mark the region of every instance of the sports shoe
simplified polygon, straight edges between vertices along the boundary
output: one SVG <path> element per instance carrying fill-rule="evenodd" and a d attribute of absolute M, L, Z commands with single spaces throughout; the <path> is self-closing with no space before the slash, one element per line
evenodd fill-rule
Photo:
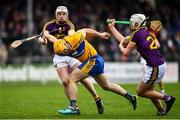
<path fill-rule="evenodd" d="M 101 114 L 104 112 L 104 108 L 101 98 L 98 98 L 94 101 L 96 101 L 97 109 L 98 109 L 98 113 Z"/>
<path fill-rule="evenodd" d="M 165 110 L 164 108 L 162 112 L 158 111 L 157 114 L 158 115 L 160 116 L 168 114 L 166 112 L 166 108 Z"/>
<path fill-rule="evenodd" d="M 131 96 L 133 97 L 131 101 L 132 107 L 133 105 L 133 110 L 136 110 L 137 106 L 137 99 L 135 95 Z"/>
<path fill-rule="evenodd" d="M 58 110 L 58 114 L 59 113 L 66 115 L 80 115 L 80 111 L 79 108 L 74 108 L 70 106 L 69 108 L 61 110 Z"/>
<path fill-rule="evenodd" d="M 166 114 L 169 112 L 174 103 L 176 99 L 175 97 L 171 96 L 170 95 L 170 99 L 171 100 L 165 101 L 167 109 L 166 107 Z"/>

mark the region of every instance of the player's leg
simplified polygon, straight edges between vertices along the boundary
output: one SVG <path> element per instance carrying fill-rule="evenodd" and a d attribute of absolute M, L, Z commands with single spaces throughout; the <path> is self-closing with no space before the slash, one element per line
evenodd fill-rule
<path fill-rule="evenodd" d="M 71 73 L 68 80 L 69 81 L 68 85 L 70 96 L 69 95 L 70 99 L 70 107 L 66 109 L 62 110 L 59 110 L 60 113 L 68 115 L 76 115 L 80 114 L 80 113 L 79 109 L 76 108 L 77 104 L 77 95 L 78 91 L 77 86 L 77 82 L 88 77 L 89 75 L 83 72 L 78 68 L 75 68 Z"/>
<path fill-rule="evenodd" d="M 160 89 L 160 92 L 163 94 L 165 94 L 165 91 L 164 84 L 161 80 L 158 85 L 159 85 Z"/>
<path fill-rule="evenodd" d="M 151 98 L 151 100 L 154 105 L 157 109 L 157 115 L 162 115 L 166 114 L 166 110 L 164 109 L 160 99 L 157 99 Z"/>
<path fill-rule="evenodd" d="M 70 102 L 70 96 L 69 98 L 70 92 L 68 87 L 68 81 L 70 69 L 68 63 L 68 57 L 64 56 L 55 55 L 53 59 L 53 62 L 59 77 L 62 82 L 64 89 L 66 95 Z M 77 109 L 78 109 L 78 108 L 76 105 Z M 58 112 L 60 111 L 59 109 Z M 70 105 L 69 106 L 70 108 Z"/>
<path fill-rule="evenodd" d="M 137 93 L 139 96 L 148 98 L 153 99 L 157 99 L 164 100 L 166 104 L 166 113 L 168 113 L 175 101 L 175 98 L 171 96 L 167 95 L 164 95 L 154 90 L 154 83 L 159 83 L 160 79 L 161 80 L 165 73 L 165 64 L 161 65 L 157 67 L 153 67 L 147 66 L 147 68 L 143 79 L 138 85 L 137 89 Z M 157 110 L 162 110 L 160 103 L 159 102 L 156 103 L 159 103 L 159 104 L 155 105 L 157 108 Z M 153 103 L 155 103 L 154 101 Z M 157 107 L 159 106 L 159 108 Z"/>
<path fill-rule="evenodd" d="M 63 85 L 64 89 L 64 91 L 68 99 L 69 99 L 68 82 L 69 72 L 70 70 L 67 63 L 67 57 L 65 56 L 54 55 L 53 59 L 53 63 L 55 67 L 59 77 Z"/>
<path fill-rule="evenodd" d="M 123 88 L 116 84 L 108 82 L 106 76 L 102 74 L 100 75 L 98 75 L 94 77 L 97 83 L 105 90 L 111 91 L 116 93 L 120 95 L 124 95 L 128 92 L 127 91 L 123 89 Z"/>
<path fill-rule="evenodd" d="M 70 102 L 69 106 L 67 110 L 66 109 L 62 110 L 59 110 L 57 111 L 61 113 L 61 111 L 65 112 L 69 114 L 74 114 L 79 115 L 80 113 L 77 103 L 75 106 L 75 110 L 70 108 L 72 108 L 72 99 L 71 101 L 70 96 L 71 92 L 69 88 L 70 87 L 68 81 L 69 76 L 69 72 L 68 68 L 69 70 L 68 66 L 63 66 L 65 67 L 61 67 L 57 69 L 58 74 L 63 84 L 65 93 Z M 75 111 L 70 111 L 73 110 Z"/>
<path fill-rule="evenodd" d="M 157 109 L 160 109 L 158 110 L 159 112 L 157 113 L 163 113 L 164 112 L 163 107 L 159 99 L 157 99 L 151 98 L 152 103 L 156 106 Z M 145 74 L 147 66 L 145 65 L 147 64 L 144 58 L 140 57 L 140 62 L 142 66 L 143 64 L 143 73 Z M 140 84 L 140 83 L 139 82 L 139 84 Z M 153 86 L 154 86 L 154 85 L 153 84 Z M 139 89 L 139 86 L 138 87 Z M 152 89 L 153 89 L 153 88 L 152 87 Z"/>
<path fill-rule="evenodd" d="M 87 78 L 89 75 L 86 73 L 82 71 L 78 68 L 77 68 L 75 69 L 74 69 L 70 75 L 69 80 L 69 88 L 68 86 L 70 93 L 70 102 L 71 110 L 67 109 L 62 111 L 59 111 L 63 114 L 71 114 L 75 113 L 72 111 L 76 111 L 77 97 L 77 86 L 76 82 L 78 82 L 80 80 Z M 133 105 L 133 109 L 135 110 L 137 106 L 136 97 L 135 97 L 130 94 L 125 90 L 123 88 L 116 84 L 110 83 L 106 80 L 105 76 L 103 74 L 101 75 L 97 75 L 95 78 L 96 81 L 101 85 L 103 89 L 111 91 L 115 93 L 123 96 L 129 100 Z"/>
<path fill-rule="evenodd" d="M 88 90 L 94 98 L 94 100 L 95 100 L 98 111 L 99 114 L 102 114 L 104 111 L 104 107 L 101 99 L 98 94 L 97 94 L 93 84 L 92 81 L 91 82 L 89 76 L 88 78 L 81 80 L 81 82 Z"/>
<path fill-rule="evenodd" d="M 108 82 L 108 81 L 105 75 L 103 74 L 99 74 L 101 75 L 97 75 L 94 77 L 97 83 L 105 90 L 107 90 L 115 93 L 125 97 L 125 98 L 131 102 L 133 106 L 133 110 L 135 110 L 137 106 L 136 96 L 134 96 L 129 93 L 123 88 L 117 84 L 112 83 Z"/>
<path fill-rule="evenodd" d="M 56 69 L 57 72 L 59 77 L 62 82 L 64 89 L 64 91 L 69 101 L 69 95 L 68 82 L 69 72 L 68 68 L 69 70 L 68 66 L 63 66 L 61 67 Z"/>
<path fill-rule="evenodd" d="M 87 79 L 84 79 L 80 81 L 88 90 L 95 99 L 99 97 L 90 79 L 89 78 L 85 78 Z M 78 62 L 77 64 L 76 64 L 72 66 L 72 70 L 73 70 L 79 66 Z"/>
<path fill-rule="evenodd" d="M 96 103 L 99 115 L 100 113 L 101 115 L 104 111 L 104 107 L 101 99 L 97 93 L 91 80 L 90 81 L 90 77 L 87 78 L 80 81 L 86 88 L 91 94 L 93 97 Z M 69 65 L 73 67 L 70 68 L 73 70 L 79 66 L 80 64 L 81 63 L 77 60 L 73 58 L 70 58 L 70 60 Z"/>
<path fill-rule="evenodd" d="M 163 109 L 163 107 L 160 100 L 158 99 L 151 98 L 152 103 L 155 105 L 158 110 L 159 108 L 158 113 L 158 114 L 162 114 L 166 111 Z M 144 58 L 140 57 L 140 62 L 143 66 L 143 73 L 147 72 L 146 71 L 147 66 L 145 65 L 147 64 Z M 153 84 L 153 86 L 154 86 L 154 85 Z M 153 88 L 152 87 L 152 89 L 153 89 Z"/>
<path fill-rule="evenodd" d="M 154 85 L 153 85 L 150 83 L 145 84 L 142 80 L 138 85 L 137 89 L 136 92 L 137 90 L 137 95 L 143 97 L 150 98 L 152 102 L 155 106 L 159 114 L 161 114 L 159 113 L 165 114 L 165 112 L 160 100 L 161 98 L 162 100 L 164 96 L 160 93 L 156 92 L 154 89 Z"/>
<path fill-rule="evenodd" d="M 150 98 L 161 99 L 163 99 L 164 95 L 154 90 L 153 88 L 154 84 L 153 86 L 152 83 L 148 82 L 150 83 L 144 83 L 144 81 L 140 81 L 137 87 L 136 91 L 138 96 Z"/>

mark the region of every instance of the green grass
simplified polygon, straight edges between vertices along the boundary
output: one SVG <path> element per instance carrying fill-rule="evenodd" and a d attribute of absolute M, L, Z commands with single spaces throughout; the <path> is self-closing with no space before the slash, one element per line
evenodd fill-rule
<path fill-rule="evenodd" d="M 153 118 L 159 119 L 163 118 L 164 119 L 175 119 L 180 118 L 180 102 L 179 100 L 180 96 L 179 87 L 180 89 L 180 84 L 165 84 L 166 91 L 177 98 L 176 102 L 169 114 L 165 116 L 156 116 L 156 111 L 149 99 L 138 98 L 139 105 L 136 111 L 133 111 L 130 104 L 122 97 L 117 95 L 110 92 L 105 91 L 97 85 L 95 86 L 99 94 L 102 98 L 104 103 L 105 109 L 105 113 L 101 115 L 98 115 L 95 103 L 92 97 L 82 85 L 79 85 L 78 104 L 80 108 L 81 112 L 81 116 L 71 116 L 61 115 L 57 113 L 58 109 L 66 108 L 69 103 L 63 91 L 63 87 L 58 84 L 57 82 L 44 85 L 34 82 L 22 82 L 18 83 L 17 82 L 13 83 L 0 83 L 0 119 L 5 118 L 11 119 L 15 118 L 20 119 L 43 119 L 47 118 L 52 119 L 56 118 L 57 119 L 123 119 L 135 118 L 144 119 L 155 119 Z M 136 85 L 127 85 L 123 85 L 123 87 L 129 91 L 134 94 L 135 92 Z"/>

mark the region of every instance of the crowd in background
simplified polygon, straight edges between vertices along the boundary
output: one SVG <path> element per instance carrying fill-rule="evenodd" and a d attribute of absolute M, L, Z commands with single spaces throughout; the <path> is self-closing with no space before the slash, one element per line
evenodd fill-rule
<path fill-rule="evenodd" d="M 60 5 L 66 5 L 69 10 L 69 16 L 70 20 L 74 23 L 76 30 L 81 28 L 88 27 L 95 29 L 99 31 L 109 31 L 107 26 L 106 19 L 109 18 L 114 18 L 118 20 L 128 20 L 132 14 L 137 13 L 142 13 L 148 16 L 152 19 L 160 19 L 163 25 L 163 30 L 158 36 L 159 41 L 161 45 L 161 52 L 164 56 L 167 61 L 180 61 L 180 12 L 179 4 L 180 6 L 180 1 L 176 0 L 51 0 L 53 1 L 45 0 L 33 0 L 33 35 L 41 33 L 43 27 L 46 22 L 54 18 L 55 12 L 56 7 Z M 28 37 L 27 12 L 27 0 L 1 0 L 0 3 L 0 54 L 0 64 L 23 63 L 38 63 L 51 62 L 51 56 L 47 50 L 45 46 L 40 45 L 37 40 L 31 41 L 23 44 L 19 47 L 15 49 L 11 49 L 10 45 L 14 40 Z M 119 50 L 117 41 L 112 36 L 111 39 L 107 41 L 98 40 L 96 37 L 92 43 L 105 60 L 106 61 L 137 61 L 136 55 L 132 55 L 128 58 L 124 57 Z M 131 31 L 130 30 L 128 25 L 117 25 L 118 30 L 125 35 L 129 35 Z M 135 50 L 133 54 L 136 54 Z"/>

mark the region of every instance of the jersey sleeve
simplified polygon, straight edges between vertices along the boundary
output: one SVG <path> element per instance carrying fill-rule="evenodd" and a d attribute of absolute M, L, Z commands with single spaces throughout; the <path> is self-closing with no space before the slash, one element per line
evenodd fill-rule
<path fill-rule="evenodd" d="M 136 31 L 134 32 L 132 32 L 130 36 L 130 43 L 135 44 L 137 43 L 137 38 L 138 36 Z"/>
<path fill-rule="evenodd" d="M 70 20 L 68 20 L 66 21 L 69 26 L 70 26 L 70 30 L 73 29 L 75 30 L 75 28 L 73 24 Z"/>
<path fill-rule="evenodd" d="M 42 31 L 43 33 L 46 29 L 47 31 L 51 31 L 50 28 L 51 24 L 56 20 L 54 19 L 50 21 L 45 24 Z"/>

